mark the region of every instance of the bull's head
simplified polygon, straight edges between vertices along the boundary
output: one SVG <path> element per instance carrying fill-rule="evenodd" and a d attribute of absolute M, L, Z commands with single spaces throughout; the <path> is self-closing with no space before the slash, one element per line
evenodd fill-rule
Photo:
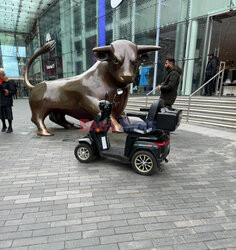
<path fill-rule="evenodd" d="M 150 51 L 155 51 L 160 49 L 160 46 L 143 45 L 137 45 L 127 40 L 117 40 L 108 46 L 98 47 L 94 48 L 93 51 L 97 59 L 101 61 L 107 61 L 110 72 L 117 81 L 121 83 L 119 87 L 124 87 L 128 84 L 134 81 L 134 77 L 137 69 L 137 65 L 139 60 L 147 60 L 146 53 Z"/>

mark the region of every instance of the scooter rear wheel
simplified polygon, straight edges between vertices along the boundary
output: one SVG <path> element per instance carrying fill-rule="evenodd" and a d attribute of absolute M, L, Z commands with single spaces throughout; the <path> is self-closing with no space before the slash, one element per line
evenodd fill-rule
<path fill-rule="evenodd" d="M 82 163 L 88 163 L 92 161 L 95 157 L 95 156 L 92 149 L 90 145 L 86 143 L 79 143 L 81 144 L 77 145 L 74 151 L 75 156 L 77 159 L 78 160 Z"/>
<path fill-rule="evenodd" d="M 156 168 L 157 168 L 157 162 L 155 158 L 152 153 L 146 150 L 138 150 L 132 157 L 131 161 L 132 165 L 132 166 L 137 173 L 143 175 L 151 175 Z"/>

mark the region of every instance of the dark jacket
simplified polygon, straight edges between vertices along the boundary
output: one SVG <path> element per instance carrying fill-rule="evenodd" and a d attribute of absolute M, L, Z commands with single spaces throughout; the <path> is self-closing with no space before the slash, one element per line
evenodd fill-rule
<path fill-rule="evenodd" d="M 172 106 L 174 103 L 177 96 L 177 91 L 180 79 L 181 73 L 182 75 L 182 71 L 178 66 L 174 66 L 171 70 L 170 68 L 161 86 L 161 93 L 160 98 L 163 99 L 166 106 Z"/>
<path fill-rule="evenodd" d="M 214 56 L 211 60 L 209 60 L 206 68 L 205 77 L 209 79 L 213 77 L 217 72 L 217 67 L 218 61 L 217 57 Z"/>
<path fill-rule="evenodd" d="M 13 80 L 9 80 L 8 82 L 3 81 L 1 85 L 0 86 L 0 108 L 1 106 L 5 106 L 9 107 L 13 106 L 13 96 L 16 92 L 16 86 L 14 81 Z M 9 93 L 8 96 L 5 96 L 5 93 L 4 89 L 7 89 Z"/>

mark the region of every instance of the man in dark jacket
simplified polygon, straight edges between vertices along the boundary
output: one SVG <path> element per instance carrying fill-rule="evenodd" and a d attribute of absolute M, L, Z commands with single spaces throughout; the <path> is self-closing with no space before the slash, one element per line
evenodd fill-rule
<path fill-rule="evenodd" d="M 170 108 L 174 103 L 176 99 L 177 95 L 177 91 L 180 79 L 181 73 L 182 75 L 182 70 L 177 66 L 175 66 L 175 60 L 172 58 L 168 58 L 165 63 L 165 67 L 167 71 L 167 75 L 166 75 L 162 84 L 158 86 L 157 85 L 157 89 L 161 91 L 160 100 L 161 98 L 164 102 L 164 105 Z"/>
<path fill-rule="evenodd" d="M 206 68 L 205 77 L 205 83 L 211 79 L 217 72 L 217 64 L 218 62 L 217 57 L 214 56 L 214 53 L 209 53 L 208 56 L 208 63 Z M 213 94 L 214 90 L 214 80 L 212 80 L 207 85 L 206 84 L 204 88 L 205 92 L 204 95 L 211 96 Z"/>

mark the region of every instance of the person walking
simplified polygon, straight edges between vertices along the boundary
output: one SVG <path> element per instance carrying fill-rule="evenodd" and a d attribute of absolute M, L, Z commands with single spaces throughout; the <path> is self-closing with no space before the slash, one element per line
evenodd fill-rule
<path fill-rule="evenodd" d="M 167 58 L 165 62 L 165 68 L 167 72 L 167 74 L 164 79 L 164 80 L 161 85 L 157 86 L 157 88 L 160 92 L 161 90 L 160 100 L 161 98 L 164 102 L 164 105 L 168 107 L 170 109 L 172 109 L 172 105 L 173 105 L 176 99 L 177 95 L 178 86 L 180 81 L 180 77 L 182 73 L 182 71 L 179 67 L 175 65 L 175 60 L 172 58 Z"/>
<path fill-rule="evenodd" d="M 204 83 L 205 83 L 211 79 L 217 72 L 217 68 L 218 60 L 216 56 L 214 56 L 214 53 L 209 53 L 208 56 L 208 63 L 206 69 L 205 75 L 205 79 Z M 205 91 L 204 95 L 207 96 L 212 96 L 212 95 L 214 92 L 214 80 L 213 80 L 209 82 L 209 83 L 204 86 L 204 91 Z"/>
<path fill-rule="evenodd" d="M 16 92 L 16 88 L 15 83 L 13 80 L 9 80 L 3 68 L 0 68 L 0 118 L 2 122 L 2 127 L 1 132 L 4 132 L 9 133 L 13 132 L 12 125 L 13 116 L 12 112 L 13 100 L 13 96 Z M 5 120 L 8 120 L 8 124 L 9 124 L 8 128 L 7 128 Z"/>

